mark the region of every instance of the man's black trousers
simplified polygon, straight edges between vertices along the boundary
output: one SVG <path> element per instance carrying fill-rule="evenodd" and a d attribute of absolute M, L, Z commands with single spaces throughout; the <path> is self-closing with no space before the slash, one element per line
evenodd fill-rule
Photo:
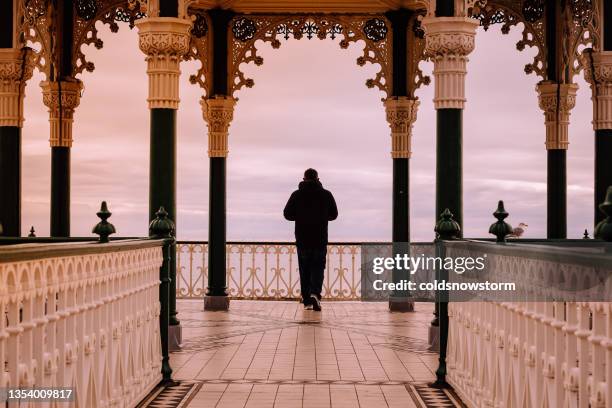
<path fill-rule="evenodd" d="M 297 250 L 298 254 L 298 261 L 300 277 L 300 281 L 302 297 L 307 304 L 312 293 L 321 299 L 322 288 L 326 263 L 327 245 L 315 248 L 305 248 L 298 246 Z"/>

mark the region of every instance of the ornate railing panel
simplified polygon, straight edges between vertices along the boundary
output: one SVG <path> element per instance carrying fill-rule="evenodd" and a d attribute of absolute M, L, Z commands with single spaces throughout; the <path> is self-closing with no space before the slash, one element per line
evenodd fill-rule
<path fill-rule="evenodd" d="M 4 316 L 0 321 L 0 361 L 5 369 L 0 374 L 0 387 L 69 387 L 74 389 L 75 401 L 61 405 L 85 407 L 134 406 L 161 381 L 161 343 L 159 329 L 159 280 L 162 257 L 161 242 L 151 240 L 110 242 L 109 244 L 79 243 L 6 246 L 0 248 L 0 316 Z"/>
<path fill-rule="evenodd" d="M 521 278 L 528 283 L 519 285 L 524 290 L 533 279 L 536 283 L 529 295 L 534 301 L 502 301 L 450 302 L 448 307 L 449 323 L 447 358 L 447 379 L 469 407 L 493 406 L 516 407 L 612 407 L 610 388 L 612 365 L 612 354 L 609 347 L 612 342 L 612 302 L 548 301 L 543 300 L 560 294 L 559 288 L 542 289 L 540 282 L 551 282 L 551 287 L 566 282 L 571 286 L 580 284 L 571 277 L 579 278 L 595 273 L 609 278 L 601 281 L 609 297 L 610 291 L 609 282 L 612 271 L 611 252 L 606 253 L 605 244 L 598 248 L 594 245 L 577 250 L 531 245 L 512 245 L 508 247 L 492 244 L 456 242 L 446 244 L 446 256 L 459 257 L 488 255 L 492 276 Z"/>
<path fill-rule="evenodd" d="M 268 300 L 297 299 L 300 295 L 298 261 L 296 249 L 293 243 L 231 242 L 227 244 L 226 256 L 228 289 L 230 297 L 238 299 L 264 299 Z M 361 300 L 361 243 L 331 243 L 328 248 L 323 294 L 324 299 L 343 300 Z M 207 244 L 203 242 L 178 242 L 177 247 L 177 298 L 202 298 L 206 290 L 208 276 L 207 265 Z M 431 244 L 412 244 L 413 250 L 420 253 L 433 251 Z"/>

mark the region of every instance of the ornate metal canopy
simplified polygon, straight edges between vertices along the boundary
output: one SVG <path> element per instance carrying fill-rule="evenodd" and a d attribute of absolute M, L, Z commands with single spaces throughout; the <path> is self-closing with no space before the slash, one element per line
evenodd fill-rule
<path fill-rule="evenodd" d="M 207 9 L 218 8 L 231 9 L 239 13 L 382 13 L 386 11 L 402 8 L 417 10 L 426 8 L 429 0 L 192 0 L 185 2 L 187 6 L 194 8 Z"/>

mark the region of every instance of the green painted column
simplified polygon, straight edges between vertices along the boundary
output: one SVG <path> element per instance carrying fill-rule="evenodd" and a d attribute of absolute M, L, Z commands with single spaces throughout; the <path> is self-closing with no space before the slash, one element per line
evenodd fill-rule
<path fill-rule="evenodd" d="M 0 201 L 0 224 L 3 228 L 2 236 L 17 237 L 21 236 L 21 128 L 14 126 L 0 126 L 0 193 L 3 197 Z"/>
<path fill-rule="evenodd" d="M 55 237 L 70 237 L 70 204 L 71 162 L 71 147 L 59 146 L 51 146 L 51 187 L 50 230 L 50 236 Z"/>
<path fill-rule="evenodd" d="M 610 97 L 612 93 L 612 3 L 603 1 L 602 21 L 599 27 L 603 27 L 602 52 L 590 54 L 590 63 L 585 70 L 585 76 L 590 83 L 593 95 L 594 112 L 593 123 L 595 131 L 595 153 L 594 226 L 603 220 L 605 216 L 599 209 L 599 204 L 604 202 L 607 188 L 612 185 L 612 101 Z"/>
<path fill-rule="evenodd" d="M 71 150 L 73 139 L 73 115 L 80 102 L 80 98 L 83 88 L 81 81 L 73 79 L 71 80 L 42 82 L 43 101 L 49 112 L 51 159 L 51 189 L 50 236 L 55 237 L 70 237 L 70 216 Z"/>
<path fill-rule="evenodd" d="M 566 151 L 569 145 L 569 138 L 568 134 L 570 110 L 574 107 L 577 85 L 563 82 L 568 77 L 563 59 L 566 45 L 565 40 L 559 28 L 563 25 L 563 6 L 556 0 L 546 0 L 545 12 L 546 16 L 544 29 L 547 53 L 546 80 L 539 83 L 535 88 L 538 92 L 539 104 L 544 113 L 546 130 L 547 168 L 547 239 L 567 239 L 567 156 Z"/>
<path fill-rule="evenodd" d="M 209 261 L 208 265 L 209 269 L 208 281 L 207 296 L 218 296 L 227 297 L 226 266 L 226 157 L 211 157 L 209 160 L 209 183 L 209 240 L 208 249 Z"/>
<path fill-rule="evenodd" d="M 3 228 L 2 236 L 21 237 L 21 161 L 23 113 L 23 103 L 26 81 L 31 78 L 33 67 L 33 54 L 29 48 L 20 49 L 15 47 L 14 14 L 14 0 L 5 0 L 0 3 L 0 198 L 0 224 Z"/>
<path fill-rule="evenodd" d="M 612 129 L 599 129 L 595 130 L 595 218 L 595 226 L 606 217 L 599 209 L 599 204 L 604 202 L 607 188 L 612 185 Z M 607 84 L 612 89 L 612 82 Z M 612 112 L 610 112 L 610 118 L 612 118 Z M 608 123 L 612 126 L 612 120 Z"/>
<path fill-rule="evenodd" d="M 563 239 L 567 238 L 567 157 L 566 150 L 562 149 L 549 149 L 547 152 L 547 238 L 552 239 Z"/>
<path fill-rule="evenodd" d="M 570 113 L 575 104 L 578 86 L 574 84 L 558 84 L 552 81 L 543 81 L 537 85 L 539 104 L 544 113 L 546 132 L 547 166 L 547 238 L 552 239 L 565 239 L 567 235 L 567 149 L 569 145 L 569 133 Z"/>
<path fill-rule="evenodd" d="M 226 162 L 229 151 L 228 146 L 229 128 L 232 120 L 236 100 L 230 97 L 218 95 L 201 101 L 203 112 L 208 124 L 209 186 L 209 228 L 208 251 L 208 285 L 204 302 L 204 310 L 227 310 L 229 306 L 229 299 L 227 290 L 226 265 Z"/>
<path fill-rule="evenodd" d="M 164 207 L 168 215 L 168 219 L 176 220 L 176 109 L 152 108 L 150 112 L 150 156 L 149 179 L 149 222 L 156 218 L 156 213 L 160 207 Z M 174 243 L 168 248 L 171 259 L 169 266 L 171 280 L 169 284 L 170 292 L 169 319 L 171 325 L 178 325 L 176 305 L 176 246 Z M 175 237 L 176 231 L 171 231 Z"/>
<path fill-rule="evenodd" d="M 452 17 L 453 8 L 442 0 L 437 2 L 436 17 L 424 17 L 422 24 L 425 32 L 426 44 L 425 52 L 434 62 L 435 93 L 434 100 L 437 120 L 436 127 L 436 218 L 447 208 L 454 214 L 456 222 L 463 226 L 462 136 L 463 112 L 465 104 L 465 78 L 467 74 L 468 55 L 472 52 L 475 46 L 475 33 L 478 26 L 477 20 L 466 17 Z"/>
<path fill-rule="evenodd" d="M 209 187 L 209 219 L 208 242 L 208 284 L 204 302 L 204 310 L 227 310 L 229 306 L 229 299 L 227 290 L 226 265 L 226 163 L 229 150 L 228 146 L 229 128 L 232 120 L 236 100 L 231 96 L 230 73 L 228 65 L 229 45 L 230 26 L 234 13 L 230 10 L 214 9 L 209 11 L 211 26 L 210 30 L 212 49 L 211 71 L 212 76 L 210 96 L 202 100 L 203 115 L 208 125 Z"/>
<path fill-rule="evenodd" d="M 189 49 L 191 20 L 177 18 L 176 1 L 165 0 L 160 3 L 160 17 L 151 17 L 137 21 L 136 25 L 139 31 L 139 47 L 146 56 L 149 87 L 148 104 L 150 111 L 149 219 L 153 221 L 159 208 L 163 207 L 167 213 L 167 217 L 172 220 L 177 220 L 176 189 L 177 112 L 180 100 L 179 95 L 180 62 Z M 177 317 L 176 298 L 176 262 L 176 245 L 173 241 L 168 247 L 169 293 L 168 299 L 169 321 L 169 347 L 170 351 L 179 349 L 182 341 L 182 329 Z M 176 226 L 171 233 L 176 238 Z"/>
<path fill-rule="evenodd" d="M 436 131 L 436 213 L 439 217 L 447 207 L 453 213 L 455 221 L 461 226 L 463 225 L 463 204 L 462 200 L 463 182 L 463 166 L 462 125 L 463 109 L 438 109 L 436 113 L 437 122 Z"/>
<path fill-rule="evenodd" d="M 392 44 L 392 77 L 390 82 L 392 95 L 385 100 L 386 118 L 391 131 L 391 156 L 393 161 L 392 224 L 393 255 L 399 255 L 410 254 L 410 182 L 409 184 L 412 128 L 416 120 L 419 103 L 414 96 L 414 87 L 408 78 L 414 78 L 415 72 L 409 72 L 412 67 L 408 65 L 410 51 L 414 49 L 414 45 L 407 42 L 413 34 L 409 28 L 414 23 L 416 17 L 412 11 L 405 9 L 399 9 L 385 13 L 391 26 Z M 405 312 L 414 310 L 414 303 L 410 300 L 408 291 L 395 291 L 389 300 L 389 307 L 391 311 Z M 409 271 L 402 270 L 392 270 L 392 281 L 397 283 L 411 278 Z"/>
<path fill-rule="evenodd" d="M 453 0 L 437 0 L 435 16 L 425 17 L 422 22 L 426 42 L 425 53 L 434 61 L 434 106 L 436 110 L 436 204 L 435 208 L 436 232 L 440 239 L 447 239 L 443 233 L 444 228 L 440 229 L 438 218 L 442 214 L 454 214 L 452 238 L 460 238 L 463 230 L 463 111 L 466 102 L 465 89 L 465 80 L 467 73 L 468 56 L 475 47 L 475 37 L 478 21 L 469 17 L 456 17 Z M 448 299 L 437 290 L 436 299 L 435 316 L 429 329 L 429 345 L 440 350 L 440 365 L 436 373 L 437 377 L 435 387 L 446 387 L 445 376 L 446 345 L 448 333 L 448 320 L 447 315 Z M 436 256 L 442 256 L 438 251 L 436 244 Z M 438 278 L 445 276 L 437 273 Z"/>

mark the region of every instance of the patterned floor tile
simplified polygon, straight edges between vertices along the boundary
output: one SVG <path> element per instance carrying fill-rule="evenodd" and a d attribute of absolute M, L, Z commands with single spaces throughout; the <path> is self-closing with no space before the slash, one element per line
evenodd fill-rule
<path fill-rule="evenodd" d="M 413 399 L 420 407 L 435 408 L 455 408 L 457 407 L 464 408 L 465 406 L 458 397 L 452 390 L 444 389 L 439 389 L 430 387 L 426 384 L 412 384 L 407 387 Z"/>
<path fill-rule="evenodd" d="M 417 408 L 464 407 L 452 391 L 428 388 L 426 384 L 434 380 L 438 355 L 428 350 L 427 336 L 433 310 L 432 304 L 417 304 L 415 313 L 390 313 L 386 304 L 370 302 L 323 302 L 323 312 L 304 311 L 297 302 L 269 301 L 233 301 L 228 312 L 204 312 L 200 301 L 179 301 L 178 306 L 184 340 L 181 350 L 170 355 L 174 379 L 181 382 L 179 386 L 161 390 L 149 397 L 141 407 L 166 408 L 222 408 L 263 408 L 315 406 L 323 408 L 396 407 Z"/>
<path fill-rule="evenodd" d="M 153 392 L 150 396 L 141 403 L 137 408 L 183 408 L 187 407 L 190 401 L 198 391 L 202 385 L 202 383 L 197 381 L 182 381 L 177 384 L 167 387 L 161 387 Z"/>

